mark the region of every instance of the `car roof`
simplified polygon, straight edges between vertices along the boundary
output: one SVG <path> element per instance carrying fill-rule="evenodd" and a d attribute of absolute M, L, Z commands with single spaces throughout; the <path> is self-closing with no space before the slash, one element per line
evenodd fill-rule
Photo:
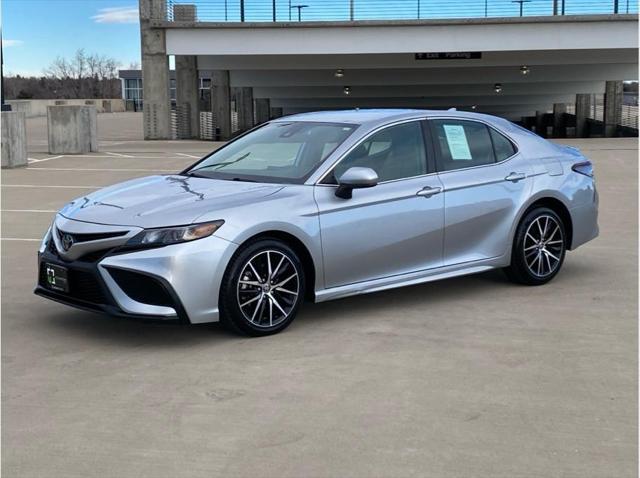
<path fill-rule="evenodd" d="M 500 122 L 500 118 L 493 116 L 477 113 L 452 110 L 431 110 L 409 109 L 361 109 L 321 111 L 297 114 L 278 118 L 274 122 L 300 121 L 309 122 L 338 123 L 344 123 L 370 126 L 387 123 L 393 121 L 406 119 L 443 116 L 474 119 L 482 119 L 493 123 Z"/>
<path fill-rule="evenodd" d="M 425 111 L 404 109 L 353 109 L 349 110 L 343 110 L 321 111 L 297 114 L 280 118 L 277 121 L 297 121 L 347 123 L 363 124 L 369 122 L 411 115 L 424 114 Z"/>

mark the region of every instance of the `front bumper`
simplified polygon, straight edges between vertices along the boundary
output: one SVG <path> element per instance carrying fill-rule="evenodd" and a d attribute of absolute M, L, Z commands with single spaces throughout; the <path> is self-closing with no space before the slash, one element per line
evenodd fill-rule
<path fill-rule="evenodd" d="M 34 292 L 38 295 L 82 309 L 106 313 L 110 315 L 136 318 L 174 320 L 178 319 L 186 322 L 199 323 L 217 321 L 219 317 L 218 302 L 220 284 L 227 264 L 238 245 L 214 236 L 195 241 L 145 250 L 109 253 L 95 261 L 81 259 L 70 261 L 64 260 L 57 252 L 54 244 L 48 244 L 39 254 L 39 274 L 38 284 Z M 46 283 L 45 263 L 57 264 L 68 269 L 70 286 L 68 293 L 51 290 Z"/>

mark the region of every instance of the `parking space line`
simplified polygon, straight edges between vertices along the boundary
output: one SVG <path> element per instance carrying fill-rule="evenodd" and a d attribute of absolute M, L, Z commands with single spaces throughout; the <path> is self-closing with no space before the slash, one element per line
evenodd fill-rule
<path fill-rule="evenodd" d="M 55 210 L 50 210 L 28 209 L 2 209 L 0 212 L 22 213 L 54 213 L 57 211 Z"/>
<path fill-rule="evenodd" d="M 191 155 L 184 153 L 175 153 L 175 154 L 186 157 L 196 159 L 201 159 L 201 156 L 197 156 Z"/>
<path fill-rule="evenodd" d="M 86 171 L 109 172 L 124 172 L 128 171 L 133 172 L 166 172 L 175 173 L 178 169 L 142 169 L 120 168 L 61 168 L 39 167 L 31 167 L 26 170 L 33 171 L 39 170 L 44 171 Z"/>
<path fill-rule="evenodd" d="M 119 153 L 109 152 L 105 152 L 105 154 L 114 156 L 118 157 L 127 158 L 133 158 L 136 156 L 127 155 Z"/>
<path fill-rule="evenodd" d="M 109 156 L 101 155 L 92 155 L 78 154 L 75 154 L 71 155 L 64 155 L 64 157 L 69 158 L 98 158 L 109 159 Z"/>
<path fill-rule="evenodd" d="M 18 241 L 35 242 L 39 242 L 43 239 L 24 238 L 0 238 L 0 240 L 5 241 Z"/>
<path fill-rule="evenodd" d="M 34 163 L 46 161 L 63 157 L 65 155 L 59 155 L 57 156 L 45 158 L 40 159 L 28 158 L 28 162 L 30 163 Z"/>
<path fill-rule="evenodd" d="M 185 160 L 185 157 L 173 156 L 135 156 L 131 155 L 126 157 L 122 156 L 94 155 L 74 154 L 72 155 L 62 155 L 57 157 L 47 158 L 43 159 L 45 160 L 61 158 L 72 159 L 83 159 L 87 158 L 96 159 L 128 159 L 132 160 L 141 159 L 164 160 Z M 32 161 L 37 162 L 44 161 L 41 160 L 30 158 Z M 190 159 L 200 159 L 199 157 L 191 156 Z"/>
<path fill-rule="evenodd" d="M 16 188 L 60 188 L 83 189 L 98 189 L 106 186 L 78 186 L 72 185 L 74 186 L 52 185 L 41 185 L 19 184 L 2 184 L 3 188 L 9 187 Z"/>

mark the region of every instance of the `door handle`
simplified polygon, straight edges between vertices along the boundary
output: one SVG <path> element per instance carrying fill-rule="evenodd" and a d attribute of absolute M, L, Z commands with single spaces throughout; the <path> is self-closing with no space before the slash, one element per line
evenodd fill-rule
<path fill-rule="evenodd" d="M 426 198 L 429 198 L 443 191 L 441 187 L 433 187 L 427 186 L 417 192 L 416 195 L 419 196 Z"/>
<path fill-rule="evenodd" d="M 506 181 L 517 182 L 526 178 L 526 174 L 524 173 L 520 173 L 512 172 L 507 176 L 505 178 Z"/>

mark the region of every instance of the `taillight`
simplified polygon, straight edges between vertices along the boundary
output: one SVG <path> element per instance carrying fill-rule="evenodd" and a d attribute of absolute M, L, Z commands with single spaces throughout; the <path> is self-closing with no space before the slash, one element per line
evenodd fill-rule
<path fill-rule="evenodd" d="M 594 175 L 593 166 L 591 162 L 589 161 L 585 161 L 583 162 L 577 163 L 572 166 L 573 171 L 578 173 L 589 177 L 593 177 Z"/>

